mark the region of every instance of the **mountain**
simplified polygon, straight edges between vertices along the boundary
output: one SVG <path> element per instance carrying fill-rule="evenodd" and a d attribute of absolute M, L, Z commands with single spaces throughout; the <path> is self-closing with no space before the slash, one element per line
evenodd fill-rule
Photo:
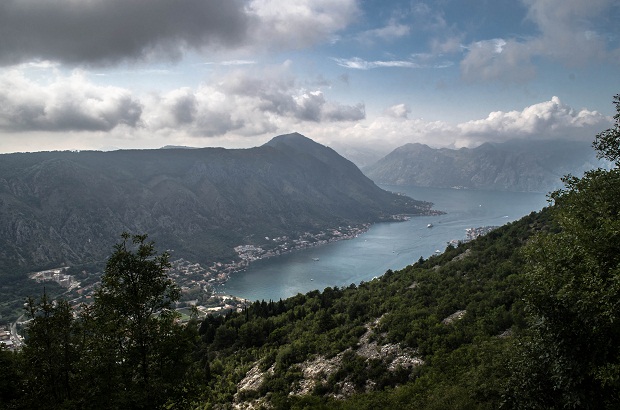
<path fill-rule="evenodd" d="M 373 164 L 388 154 L 391 150 L 390 148 L 378 146 L 366 146 L 354 145 L 338 142 L 334 142 L 329 145 L 341 155 L 351 161 L 362 170 L 365 167 Z"/>
<path fill-rule="evenodd" d="M 220 148 L 186 149 L 19 153 L 0 155 L 0 273 L 12 270 L 31 270 L 64 264 L 81 264 L 104 260 L 123 231 L 145 233 L 165 249 L 174 250 L 174 256 L 204 263 L 235 258 L 234 246 L 245 244 L 263 245 L 267 237 L 286 235 L 294 237 L 304 233 L 383 220 L 394 214 L 418 214 L 428 212 L 431 204 L 390 193 L 379 188 L 350 162 L 329 149 L 299 134 L 278 136 L 259 148 L 229 150 Z"/>
<path fill-rule="evenodd" d="M 364 173 L 377 183 L 395 185 L 411 185 L 431 187 L 461 187 L 475 189 L 485 189 L 517 191 L 547 192 L 562 186 L 560 178 L 569 173 L 579 176 L 586 170 L 592 169 L 601 165 L 589 143 L 574 141 L 532 141 L 515 140 L 503 143 L 486 143 L 472 149 L 464 148 L 457 150 L 445 148 L 434 149 L 422 144 L 407 144 L 396 149 L 373 165 L 363 168 Z"/>

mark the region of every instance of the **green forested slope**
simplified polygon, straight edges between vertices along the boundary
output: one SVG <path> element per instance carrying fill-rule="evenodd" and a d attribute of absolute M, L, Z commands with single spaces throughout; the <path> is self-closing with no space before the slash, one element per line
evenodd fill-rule
<path fill-rule="evenodd" d="M 318 404 L 347 407 L 378 402 L 403 401 L 414 407 L 450 400 L 495 408 L 501 400 L 500 374 L 505 369 L 493 361 L 502 359 L 501 351 L 509 341 L 502 334 L 518 331 L 526 326 L 523 301 L 524 261 L 521 248 L 532 234 L 548 228 L 548 211 L 533 214 L 473 242 L 448 249 L 440 256 L 435 256 L 396 272 L 388 271 L 379 279 L 345 288 L 328 288 L 276 302 L 256 302 L 241 313 L 204 321 L 200 329 L 202 358 L 208 365 L 209 401 L 224 403 L 233 400 L 267 397 L 270 402 L 282 406 Z M 304 379 L 302 363 L 320 356 L 329 359 L 337 356 L 338 369 L 317 379 L 309 396 L 290 396 Z M 257 362 L 261 370 L 274 369 L 272 376 L 267 372 L 262 385 L 236 396 L 237 385 Z M 398 348 L 382 358 L 366 358 L 360 354 L 360 341 L 365 334 L 382 346 L 398 344 Z M 398 355 L 422 360 L 424 365 L 389 367 Z M 345 383 L 354 386 L 345 395 L 356 394 L 344 401 L 329 397 L 341 395 Z M 444 319 L 459 311 L 465 311 L 464 315 L 450 324 L 443 323 Z M 369 323 L 375 326 L 366 334 Z"/>

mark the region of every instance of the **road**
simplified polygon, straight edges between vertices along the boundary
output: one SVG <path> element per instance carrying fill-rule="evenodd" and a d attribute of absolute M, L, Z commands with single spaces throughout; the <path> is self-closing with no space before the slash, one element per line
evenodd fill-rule
<path fill-rule="evenodd" d="M 23 313 L 11 326 L 10 329 L 11 335 L 11 339 L 16 349 L 21 349 L 24 343 L 20 335 L 18 334 L 17 329 L 17 323 L 22 321 L 24 317 Z"/>

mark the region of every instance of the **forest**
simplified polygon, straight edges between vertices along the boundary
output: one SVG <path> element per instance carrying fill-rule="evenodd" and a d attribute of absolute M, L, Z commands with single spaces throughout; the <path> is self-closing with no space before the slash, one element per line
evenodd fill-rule
<path fill-rule="evenodd" d="M 565 176 L 563 188 L 550 194 L 550 206 L 468 243 L 447 247 L 444 252 L 397 271 L 389 271 L 369 282 L 314 291 L 278 301 L 256 301 L 238 311 L 181 324 L 173 308 L 180 290 L 166 275 L 168 255 L 157 251 L 146 235 L 124 234 L 109 258 L 93 303 L 74 313 L 64 300 L 51 300 L 44 294 L 26 304 L 30 318 L 25 347 L 20 352 L 0 351 L 0 409 L 98 409 L 212 409 L 247 408 L 300 409 L 305 408 L 350 409 L 402 408 L 423 409 L 584 409 L 619 408 L 620 400 L 620 206 L 620 93 L 612 99 L 617 111 L 613 127 L 597 135 L 593 144 L 599 156 L 615 164 L 612 169 L 587 171 L 582 177 Z"/>

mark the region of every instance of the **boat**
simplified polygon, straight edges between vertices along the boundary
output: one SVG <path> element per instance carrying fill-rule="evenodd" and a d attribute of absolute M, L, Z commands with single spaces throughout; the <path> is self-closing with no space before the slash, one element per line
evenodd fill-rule
<path fill-rule="evenodd" d="M 311 259 L 315 260 L 313 261 L 319 261 L 319 259 L 320 258 L 316 257 Z"/>
<path fill-rule="evenodd" d="M 427 228 L 432 228 L 433 226 L 432 222 L 431 224 L 430 222 L 427 226 Z"/>

